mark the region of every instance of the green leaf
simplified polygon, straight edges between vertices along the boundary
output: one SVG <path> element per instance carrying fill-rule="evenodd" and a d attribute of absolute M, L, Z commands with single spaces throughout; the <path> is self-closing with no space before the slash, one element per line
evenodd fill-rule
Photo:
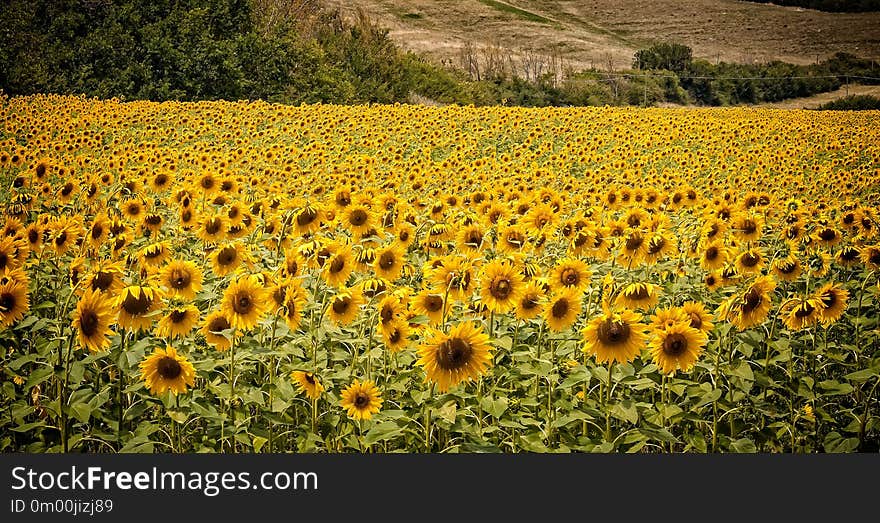
<path fill-rule="evenodd" d="M 252 437 L 252 443 L 255 453 L 259 453 L 264 445 L 268 442 L 268 438 L 256 436 Z"/>
<path fill-rule="evenodd" d="M 45 366 L 36 370 L 29 375 L 27 380 L 24 386 L 25 389 L 29 389 L 45 381 L 54 374 L 54 369 L 49 366 Z"/>
<path fill-rule="evenodd" d="M 855 451 L 858 448 L 859 442 L 858 438 L 853 437 L 849 438 L 845 438 L 838 432 L 834 431 L 827 435 L 823 443 L 824 450 L 828 453 L 846 453 Z"/>
<path fill-rule="evenodd" d="M 454 423 L 455 421 L 457 410 L 457 404 L 455 400 L 451 400 L 446 402 L 443 406 L 436 410 L 439 417 L 443 419 L 449 423 Z"/>
<path fill-rule="evenodd" d="M 508 407 L 508 399 L 505 397 L 495 399 L 489 398 L 484 398 L 481 402 L 482 407 L 485 412 L 497 418 L 501 417 Z"/>
<path fill-rule="evenodd" d="M 375 443 L 392 439 L 398 436 L 402 433 L 402 429 L 393 420 L 376 425 L 369 430 L 364 437 L 364 443 L 370 445 Z"/>
<path fill-rule="evenodd" d="M 818 386 L 825 391 L 822 395 L 824 396 L 843 395 L 852 393 L 854 389 L 849 383 L 841 383 L 834 380 L 826 380 L 819 383 Z"/>
<path fill-rule="evenodd" d="M 730 450 L 737 453 L 757 453 L 757 448 L 755 444 L 751 439 L 745 438 L 741 438 L 730 443 Z"/>
<path fill-rule="evenodd" d="M 91 416 L 92 407 L 87 404 L 83 403 L 77 403 L 70 405 L 70 413 L 79 421 L 83 423 L 89 422 L 88 421 Z"/>
<path fill-rule="evenodd" d="M 844 377 L 849 380 L 859 382 L 867 381 L 875 377 L 880 377 L 880 373 L 876 369 L 868 368 L 869 369 L 864 369 L 847 374 Z"/>
<path fill-rule="evenodd" d="M 719 399 L 722 396 L 723 392 L 721 389 L 714 389 L 702 395 L 700 399 L 693 407 L 693 409 L 697 409 L 708 404 L 713 403 Z"/>
<path fill-rule="evenodd" d="M 633 424 L 638 424 L 639 416 L 635 403 L 631 400 L 625 400 L 615 404 L 612 408 L 611 413 L 614 417 Z"/>

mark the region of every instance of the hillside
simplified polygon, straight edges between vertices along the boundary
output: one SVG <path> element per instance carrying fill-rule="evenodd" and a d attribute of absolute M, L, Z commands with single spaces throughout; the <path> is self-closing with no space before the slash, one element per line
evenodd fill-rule
<path fill-rule="evenodd" d="M 530 52 L 564 56 L 565 65 L 575 68 L 624 68 L 630 65 L 634 51 L 658 41 L 674 41 L 692 47 L 696 58 L 744 63 L 778 60 L 800 64 L 812 63 L 841 51 L 869 58 L 880 59 L 880 13 L 829 13 L 799 8 L 728 0 L 696 0 L 689 2 L 670 0 L 360 0 L 325 0 L 327 4 L 351 15 L 360 7 L 375 21 L 390 30 L 390 36 L 407 49 L 425 53 L 438 61 L 459 65 L 462 47 L 469 43 L 477 47 L 495 46 L 520 60 Z"/>

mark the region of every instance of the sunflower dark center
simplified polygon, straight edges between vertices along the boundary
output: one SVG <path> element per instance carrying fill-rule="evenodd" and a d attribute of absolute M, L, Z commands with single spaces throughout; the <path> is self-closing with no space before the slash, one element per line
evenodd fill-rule
<path fill-rule="evenodd" d="M 395 255 L 391 252 L 383 252 L 380 256 L 379 261 L 379 265 L 382 269 L 387 270 L 391 269 L 394 266 L 396 259 Z"/>
<path fill-rule="evenodd" d="M 131 315 L 138 315 L 143 314 L 148 311 L 152 303 L 151 299 L 142 288 L 140 294 L 136 297 L 130 292 L 122 302 L 121 306 L 124 311 Z"/>
<path fill-rule="evenodd" d="M 510 294 L 512 289 L 511 288 L 510 281 L 505 278 L 501 278 L 503 279 L 496 280 L 490 288 L 490 292 L 493 297 L 500 300 L 506 299 Z"/>
<path fill-rule="evenodd" d="M 139 215 L 141 211 L 140 205 L 138 204 L 132 204 L 127 207 L 127 211 L 129 215 L 135 216 Z"/>
<path fill-rule="evenodd" d="M 661 237 L 657 237 L 659 238 L 654 238 L 649 241 L 648 248 L 648 254 L 656 254 L 660 252 L 666 244 L 666 240 Z"/>
<path fill-rule="evenodd" d="M 442 342 L 439 347 L 437 353 L 437 363 L 440 368 L 447 371 L 459 369 L 467 365 L 471 360 L 473 349 L 469 343 L 461 338 L 453 337 Z"/>
<path fill-rule="evenodd" d="M 254 306 L 253 298 L 249 292 L 240 292 L 233 298 L 233 309 L 237 314 L 244 315 L 248 314 L 253 310 Z"/>
<path fill-rule="evenodd" d="M 355 209 L 351 214 L 349 219 L 351 224 L 355 226 L 360 226 L 366 223 L 368 217 L 366 212 L 361 209 Z"/>
<path fill-rule="evenodd" d="M 162 222 L 162 217 L 158 215 L 154 214 L 152 214 L 147 217 L 145 221 L 150 225 L 160 225 Z"/>
<path fill-rule="evenodd" d="M 742 256 L 741 261 L 742 265 L 746 267 L 753 267 L 757 265 L 760 260 L 760 256 L 754 254 L 749 251 Z"/>
<path fill-rule="evenodd" d="M 145 255 L 146 258 L 151 259 L 158 257 L 163 254 L 164 250 L 161 246 L 153 247 L 148 249 Z"/>
<path fill-rule="evenodd" d="M 405 230 L 404 230 L 399 233 L 398 237 L 401 241 L 406 242 L 409 238 L 410 236 L 409 231 Z"/>
<path fill-rule="evenodd" d="M 824 292 L 821 296 L 822 305 L 826 308 L 832 308 L 838 301 L 837 297 L 837 293 L 832 290 Z"/>
<path fill-rule="evenodd" d="M 686 351 L 688 343 L 687 344 L 687 339 L 682 333 L 674 333 L 669 335 L 664 339 L 662 347 L 663 352 L 667 355 L 675 357 L 680 356 Z"/>
<path fill-rule="evenodd" d="M 396 343 L 401 340 L 401 334 L 399 330 L 398 329 L 394 329 L 394 330 L 389 337 L 389 341 L 391 341 L 391 343 Z"/>
<path fill-rule="evenodd" d="M 0 252 L 0 270 L 4 269 L 7 265 L 9 257 L 7 253 L 3 252 Z"/>
<path fill-rule="evenodd" d="M 478 231 L 470 231 L 467 235 L 465 244 L 471 246 L 478 246 L 482 243 L 483 235 Z"/>
<path fill-rule="evenodd" d="M 749 219 L 742 224 L 742 231 L 746 234 L 753 234 L 757 229 L 757 224 L 753 220 Z"/>
<path fill-rule="evenodd" d="M 798 307 L 795 311 L 794 315 L 798 318 L 804 318 L 808 317 L 812 314 L 815 309 L 813 305 L 809 302 L 805 302 Z"/>
<path fill-rule="evenodd" d="M 849 247 L 845 248 L 840 254 L 840 258 L 845 261 L 852 261 L 856 259 L 859 255 L 859 250 Z"/>
<path fill-rule="evenodd" d="M 763 300 L 762 296 L 756 289 L 750 289 L 743 297 L 743 301 L 741 306 L 741 310 L 743 314 L 747 314 L 753 311 L 760 305 Z"/>
<path fill-rule="evenodd" d="M 209 177 L 205 177 L 201 179 L 201 187 L 205 189 L 210 189 L 214 187 L 215 186 L 215 182 L 213 178 Z"/>
<path fill-rule="evenodd" d="M 218 254 L 217 258 L 218 264 L 222 266 L 226 266 L 231 264 L 237 259 L 238 255 L 237 250 L 233 247 L 229 246 L 222 249 Z"/>
<path fill-rule="evenodd" d="M 32 244 L 36 244 L 40 239 L 40 232 L 36 229 L 30 229 L 28 232 L 28 241 Z"/>
<path fill-rule="evenodd" d="M 353 403 L 356 408 L 360 410 L 364 409 L 368 407 L 370 403 L 370 396 L 362 392 L 358 392 L 355 397 Z"/>
<path fill-rule="evenodd" d="M 597 332 L 600 342 L 606 345 L 615 345 L 623 343 L 629 339 L 631 331 L 628 324 L 621 321 L 608 318 L 599 325 Z"/>
<path fill-rule="evenodd" d="M 182 322 L 187 316 L 187 311 L 185 310 L 173 309 L 169 315 L 169 317 L 174 324 L 178 324 Z"/>
<path fill-rule="evenodd" d="M 870 263 L 877 265 L 880 265 L 880 249 L 875 249 L 869 252 L 869 256 L 868 258 Z"/>
<path fill-rule="evenodd" d="M 580 274 L 575 269 L 567 268 L 562 271 L 561 276 L 562 283 L 566 286 L 576 286 L 579 282 L 580 278 Z"/>
<path fill-rule="evenodd" d="M 173 357 L 165 356 L 157 362 L 157 372 L 164 380 L 173 380 L 179 377 L 182 372 L 182 368 L 177 360 Z"/>
<path fill-rule="evenodd" d="M 703 322 L 700 314 L 696 312 L 689 312 L 690 321 L 690 325 L 692 328 L 699 329 L 702 327 Z"/>
<path fill-rule="evenodd" d="M 347 296 L 342 298 L 338 298 L 333 302 L 332 307 L 333 311 L 337 314 L 342 314 L 346 312 L 349 308 L 351 304 L 351 300 Z"/>
<path fill-rule="evenodd" d="M 98 331 L 99 321 L 98 315 L 92 310 L 84 310 L 80 316 L 80 329 L 83 335 L 90 337 Z"/>
<path fill-rule="evenodd" d="M 315 385 L 316 381 L 311 373 L 307 373 L 304 375 L 304 379 L 311 385 Z"/>
<path fill-rule="evenodd" d="M 525 242 L 525 236 L 515 231 L 511 231 L 506 237 L 506 241 L 509 245 L 514 247 L 518 247 L 522 246 Z"/>
<path fill-rule="evenodd" d="M 709 261 L 712 261 L 716 259 L 719 255 L 719 250 L 716 246 L 711 246 L 706 250 L 705 255 L 705 259 Z"/>
<path fill-rule="evenodd" d="M 209 324 L 208 327 L 209 332 L 221 332 L 230 328 L 230 324 L 226 318 L 222 316 L 219 316 L 212 319 Z"/>
<path fill-rule="evenodd" d="M 308 226 L 310 224 L 317 218 L 318 214 L 316 210 L 311 208 L 304 208 L 298 215 L 296 219 L 297 224 L 302 227 Z"/>
<path fill-rule="evenodd" d="M 559 299 L 552 305 L 551 312 L 553 317 L 559 319 L 564 318 L 567 314 L 570 308 L 570 306 L 567 299 Z"/>
<path fill-rule="evenodd" d="M 392 306 L 385 304 L 380 311 L 380 317 L 383 324 L 386 324 L 391 321 L 394 317 L 394 310 Z"/>
<path fill-rule="evenodd" d="M 191 279 L 190 273 L 186 269 L 180 268 L 176 268 L 171 271 L 170 280 L 171 286 L 176 289 L 183 289 L 188 287 L 190 283 Z"/>
<path fill-rule="evenodd" d="M 626 297 L 630 299 L 637 300 L 644 300 L 650 297 L 649 291 L 647 285 L 642 284 L 636 285 L 635 289 L 632 289 L 626 292 Z"/>
<path fill-rule="evenodd" d="M 431 312 L 435 312 L 440 311 L 443 305 L 443 298 L 438 295 L 428 295 L 424 300 L 423 304 L 426 309 Z"/>
<path fill-rule="evenodd" d="M 643 244 L 644 240 L 641 236 L 631 236 L 626 239 L 625 245 L 627 250 L 632 251 L 637 250 Z"/>
<path fill-rule="evenodd" d="M 67 234 L 66 232 L 62 232 L 55 238 L 54 243 L 59 247 L 64 245 L 67 239 Z"/>
<path fill-rule="evenodd" d="M 94 278 L 92 279 L 91 286 L 92 290 L 107 290 L 112 284 L 114 280 L 114 277 L 112 273 L 102 271 L 95 274 Z"/>
<path fill-rule="evenodd" d="M 534 309 L 539 304 L 538 300 L 536 296 L 526 296 L 521 303 L 523 309 L 528 310 Z"/>
<path fill-rule="evenodd" d="M 211 235 L 217 234 L 221 230 L 222 222 L 218 219 L 211 219 L 206 223 L 205 228 L 205 232 Z"/>
<path fill-rule="evenodd" d="M 330 265 L 329 269 L 331 273 L 339 273 L 344 269 L 345 265 L 345 260 L 343 256 L 338 256 L 333 259 Z"/>
<path fill-rule="evenodd" d="M 835 231 L 829 228 L 825 228 L 819 233 L 819 237 L 824 241 L 831 241 L 835 239 L 837 235 Z"/>

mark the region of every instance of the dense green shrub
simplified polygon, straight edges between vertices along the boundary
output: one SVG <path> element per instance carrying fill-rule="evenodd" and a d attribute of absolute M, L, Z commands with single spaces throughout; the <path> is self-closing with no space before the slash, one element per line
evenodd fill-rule
<path fill-rule="evenodd" d="M 851 95 L 849 96 L 828 102 L 817 108 L 820 110 L 880 110 L 880 98 L 869 95 Z"/>

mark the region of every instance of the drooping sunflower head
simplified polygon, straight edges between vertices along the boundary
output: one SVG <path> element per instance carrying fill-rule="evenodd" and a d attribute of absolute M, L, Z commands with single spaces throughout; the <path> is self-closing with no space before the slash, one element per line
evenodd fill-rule
<path fill-rule="evenodd" d="M 760 248 L 753 248 L 743 251 L 736 257 L 735 262 L 736 269 L 740 274 L 747 275 L 760 273 L 765 264 L 765 257 Z"/>
<path fill-rule="evenodd" d="M 659 289 L 656 285 L 646 282 L 635 282 L 625 287 L 615 299 L 615 305 L 635 310 L 640 309 L 646 310 L 656 305 L 659 299 Z"/>
<path fill-rule="evenodd" d="M 214 346 L 216 350 L 221 351 L 229 350 L 232 344 L 233 337 L 235 334 L 231 322 L 223 311 L 219 310 L 210 313 L 206 318 L 202 326 L 201 331 L 208 344 Z"/>
<path fill-rule="evenodd" d="M 779 312 L 786 326 L 791 330 L 796 331 L 815 325 L 820 319 L 819 309 L 821 306 L 818 299 L 810 298 L 797 297 L 789 300 L 781 307 Z"/>
<path fill-rule="evenodd" d="M 849 297 L 849 292 L 839 285 L 833 282 L 830 282 L 825 284 L 816 291 L 814 295 L 815 302 L 820 321 L 824 324 L 830 324 L 837 321 L 842 316 L 846 309 Z"/>
<path fill-rule="evenodd" d="M 321 394 L 325 389 L 318 378 L 314 373 L 300 370 L 292 372 L 291 376 L 296 383 L 299 391 L 307 396 L 312 401 L 319 399 Z"/>
<path fill-rule="evenodd" d="M 800 261 L 797 257 L 789 255 L 789 256 L 775 260 L 772 264 L 771 269 L 772 274 L 782 281 L 795 281 L 800 275 L 802 271 L 802 266 Z"/>
<path fill-rule="evenodd" d="M 492 362 L 491 352 L 493 349 L 489 342 L 489 337 L 478 324 L 460 323 L 450 329 L 448 334 L 432 329 L 427 333 L 426 341 L 418 350 L 420 358 L 417 363 L 425 369 L 426 380 L 436 384 L 440 392 L 444 392 L 464 381 L 472 380 L 485 373 Z"/>
<path fill-rule="evenodd" d="M 515 312 L 518 319 L 523 320 L 533 319 L 541 315 L 543 311 L 544 300 L 546 295 L 544 289 L 538 282 L 533 280 L 528 282 L 517 300 Z"/>
<path fill-rule="evenodd" d="M 383 402 L 380 391 L 371 380 L 362 382 L 356 379 L 349 387 L 342 391 L 341 398 L 341 406 L 346 410 L 349 417 L 356 420 L 368 420 L 379 411 Z"/>
<path fill-rule="evenodd" d="M 681 310 L 688 316 L 688 322 L 691 327 L 702 331 L 708 333 L 714 328 L 714 324 L 711 322 L 712 316 L 706 309 L 705 304 L 701 302 L 691 301 L 687 301 L 681 306 Z"/>
<path fill-rule="evenodd" d="M 155 311 L 162 307 L 162 295 L 159 290 L 146 286 L 135 285 L 124 288 L 117 298 L 116 305 L 118 312 L 118 323 L 122 327 L 136 332 L 149 329 L 155 316 Z"/>
<path fill-rule="evenodd" d="M 776 285 L 772 277 L 766 276 L 757 279 L 741 294 L 734 294 L 720 304 L 718 311 L 718 316 L 731 322 L 740 330 L 744 330 L 759 324 L 765 320 L 771 307 L 772 298 L 771 294 Z"/>
<path fill-rule="evenodd" d="M 584 351 L 594 355 L 599 363 L 611 362 L 625 362 L 632 361 L 640 352 L 645 345 L 646 335 L 646 326 L 640 323 L 641 315 L 627 309 L 617 311 L 607 310 L 589 322 L 583 332 L 585 342 Z"/>
<path fill-rule="evenodd" d="M 385 346 L 393 353 L 398 352 L 406 348 L 409 344 L 409 339 L 412 329 L 404 319 L 396 319 L 391 322 L 380 329 Z"/>
<path fill-rule="evenodd" d="M 673 324 L 665 328 L 656 330 L 650 345 L 650 351 L 654 362 L 664 374 L 671 374 L 679 369 L 685 372 L 689 371 L 697 360 L 708 342 L 708 338 L 706 333 L 690 326 L 687 322 Z"/>
<path fill-rule="evenodd" d="M 184 356 L 179 354 L 174 347 L 169 346 L 165 349 L 158 348 L 140 364 L 141 376 L 150 392 L 155 395 L 163 394 L 169 390 L 175 395 L 187 392 L 187 386 L 191 387 L 194 385 L 195 373 L 194 367 Z"/>
<path fill-rule="evenodd" d="M 156 328 L 156 336 L 173 338 L 187 335 L 195 326 L 198 322 L 199 318 L 199 311 L 194 305 L 185 305 L 171 308 L 159 321 Z"/>

